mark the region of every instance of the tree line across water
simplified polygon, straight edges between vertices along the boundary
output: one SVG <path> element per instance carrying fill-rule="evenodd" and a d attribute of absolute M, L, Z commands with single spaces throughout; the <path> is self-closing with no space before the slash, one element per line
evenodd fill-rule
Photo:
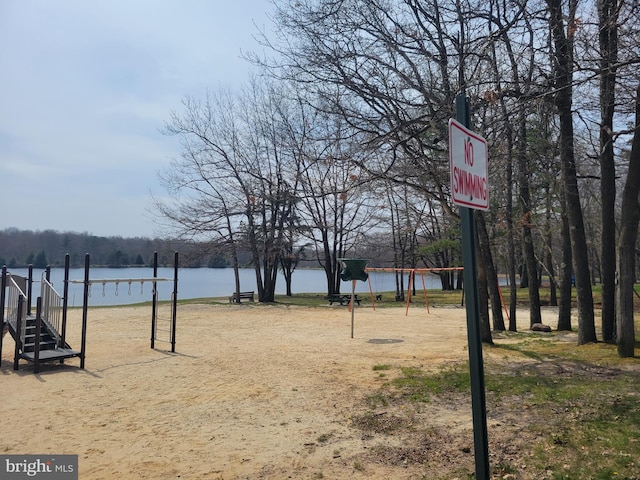
<path fill-rule="evenodd" d="M 173 252 L 177 250 L 189 253 L 195 249 L 191 246 L 181 241 L 143 238 L 107 237 L 96 236 L 88 233 L 60 232 L 54 230 L 34 231 L 9 228 L 0 231 L 0 265 L 5 265 L 9 268 L 23 268 L 31 265 L 35 268 L 41 269 L 47 266 L 56 267 L 64 266 L 65 255 L 69 254 L 71 268 L 84 267 L 84 255 L 90 252 L 92 266 L 119 267 L 153 265 L 153 253 L 158 251 L 159 263 L 163 266 L 171 266 L 173 262 Z M 200 266 L 199 262 L 206 261 L 201 257 L 194 261 L 194 255 L 186 255 L 185 266 Z"/>
<path fill-rule="evenodd" d="M 158 252 L 159 266 L 173 266 L 173 252 L 180 252 L 180 268 L 229 268 L 232 261 L 223 247 L 214 243 L 169 239 L 118 236 L 112 237 L 96 236 L 88 233 L 62 232 L 51 230 L 37 231 L 8 228 L 0 231 L 0 266 L 5 265 L 9 268 L 25 268 L 30 265 L 37 269 L 43 269 L 47 267 L 64 267 L 65 254 L 69 254 L 71 268 L 80 268 L 84 266 L 84 255 L 90 253 L 92 266 L 114 268 L 152 266 L 154 253 Z M 372 260 L 374 265 L 391 265 L 392 252 L 382 253 L 380 248 L 362 248 L 363 254 L 376 257 Z M 297 265 L 314 268 L 318 266 L 317 260 L 303 252 L 297 259 Z M 239 252 L 239 262 L 242 267 L 250 267 L 252 258 L 249 252 Z"/>

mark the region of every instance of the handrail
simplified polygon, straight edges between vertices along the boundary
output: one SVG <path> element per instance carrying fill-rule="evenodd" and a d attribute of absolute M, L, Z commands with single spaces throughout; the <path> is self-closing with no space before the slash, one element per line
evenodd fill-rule
<path fill-rule="evenodd" d="M 46 273 L 43 272 L 41 286 L 41 296 L 42 300 L 41 313 L 42 320 L 47 326 L 51 334 L 54 336 L 59 347 L 64 347 L 61 336 L 62 314 L 63 311 L 62 304 L 63 299 L 58 293 L 50 282 L 46 277 Z"/>
<path fill-rule="evenodd" d="M 21 289 L 13 278 L 11 274 L 7 273 L 8 282 L 7 283 L 7 313 L 6 320 L 14 332 L 18 334 L 20 341 L 24 344 L 26 332 L 26 324 L 27 308 L 19 309 L 19 302 L 20 296 L 27 298 L 26 294 Z M 20 322 L 18 322 L 18 316 L 19 312 L 21 317 Z M 20 324 L 20 332 L 17 332 L 18 329 L 18 324 Z"/>

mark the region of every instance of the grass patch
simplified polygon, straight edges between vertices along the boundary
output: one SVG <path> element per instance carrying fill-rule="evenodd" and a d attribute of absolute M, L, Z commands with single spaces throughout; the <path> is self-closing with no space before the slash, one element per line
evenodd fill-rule
<path fill-rule="evenodd" d="M 320 306 L 330 306 L 325 293 L 319 292 L 297 293 L 291 296 L 281 295 L 276 295 L 274 304 L 283 305 L 315 307 Z M 426 295 L 430 307 L 459 307 L 463 306 L 461 290 L 426 289 Z M 394 291 L 386 291 L 382 292 L 374 292 L 374 295 L 382 295 L 383 301 L 375 300 L 375 308 L 384 308 L 402 306 L 406 304 L 407 292 L 405 292 L 405 299 L 396 301 Z M 193 303 L 200 303 L 229 304 L 227 295 L 223 297 L 178 300 L 180 304 Z M 517 306 L 522 307 L 529 305 L 528 288 L 516 288 Z M 361 301 L 361 306 L 372 306 L 371 295 L 364 284 L 361 291 L 356 292 Z M 411 303 L 415 306 L 425 306 L 425 297 L 422 289 L 417 289 L 415 293 L 411 293 Z M 550 305 L 550 288 L 542 287 L 539 291 L 542 306 Z M 601 289 L 596 285 L 593 289 L 594 304 L 600 304 Z M 262 304 L 255 302 L 244 302 L 241 304 L 255 307 Z M 576 298 L 576 291 L 572 289 L 572 301 L 575 306 Z M 507 296 L 508 287 L 504 287 L 504 292 Z M 341 306 L 334 303 L 333 307 L 338 308 Z"/>
<path fill-rule="evenodd" d="M 377 371 L 390 370 L 391 368 L 391 366 L 386 364 L 381 364 L 383 365 L 374 365 L 372 370 Z"/>
<path fill-rule="evenodd" d="M 271 303 L 265 304 L 258 302 L 242 302 L 242 306 L 257 307 L 265 305 L 297 306 L 302 307 L 316 307 L 347 308 L 336 303 L 330 306 L 325 293 L 298 293 L 291 296 L 281 295 L 275 295 L 275 301 Z M 455 291 L 428 290 L 427 294 L 430 307 L 445 306 L 461 306 L 462 291 Z M 385 300 L 374 302 L 376 308 L 393 308 L 406 305 L 406 300 L 394 301 L 395 295 L 393 292 L 385 292 L 384 296 Z M 228 297 L 205 298 L 177 300 L 179 304 L 201 303 L 210 304 L 229 304 Z M 370 292 L 366 291 L 364 292 L 356 292 L 361 301 L 359 308 L 370 308 L 372 304 Z M 412 305 L 418 307 L 425 306 L 424 297 L 421 292 L 412 297 Z"/>
<path fill-rule="evenodd" d="M 391 434 L 399 430 L 407 429 L 411 424 L 410 419 L 397 415 L 384 412 L 367 411 L 365 413 L 353 416 L 352 419 L 353 424 L 358 428 L 370 434 L 376 433 Z"/>
<path fill-rule="evenodd" d="M 537 339 L 526 333 L 512 335 L 510 345 L 496 347 L 504 350 L 505 356 L 494 355 L 485 360 L 485 383 L 489 424 L 490 461 L 494 478 L 544 478 L 570 480 L 640 479 L 640 366 L 637 359 L 620 359 L 614 346 L 598 344 L 577 347 L 555 338 Z M 382 386 L 380 395 L 385 401 L 374 401 L 376 393 L 367 397 L 368 413 L 360 416 L 355 426 L 367 431 L 406 436 L 405 444 L 411 446 L 416 437 L 415 431 L 427 432 L 428 440 L 442 447 L 459 443 L 445 427 L 434 427 L 430 405 L 451 409 L 453 415 L 470 415 L 470 381 L 468 364 L 460 363 L 432 373 L 417 367 L 405 367 L 388 371 L 389 380 Z M 399 426 L 390 430 L 388 422 L 391 417 L 397 425 L 412 425 L 404 430 Z M 416 409 L 405 409 L 406 402 L 414 402 Z M 457 453 L 447 451 L 448 458 Z M 468 432 L 460 435 L 468 438 Z"/>
<path fill-rule="evenodd" d="M 435 374 L 423 372 L 421 369 L 413 367 L 405 367 L 401 368 L 402 375 L 390 381 L 389 384 L 401 392 L 400 396 L 413 402 L 417 402 L 428 403 L 432 395 L 440 395 L 447 392 L 459 393 L 469 389 L 469 385 L 470 379 L 468 370 L 459 365 Z"/>
<path fill-rule="evenodd" d="M 376 393 L 366 397 L 365 401 L 370 407 L 374 409 L 380 406 L 384 407 L 388 405 L 389 403 L 387 396 L 382 393 Z"/>

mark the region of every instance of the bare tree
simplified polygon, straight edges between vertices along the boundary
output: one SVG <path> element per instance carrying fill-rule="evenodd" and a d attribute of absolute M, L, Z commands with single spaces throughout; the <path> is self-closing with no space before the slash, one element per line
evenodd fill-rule
<path fill-rule="evenodd" d="M 601 249 L 602 279 L 602 330 L 603 340 L 610 343 L 614 341 L 615 307 L 615 270 L 616 258 L 615 247 L 616 243 L 615 208 L 616 193 L 614 148 L 612 135 L 614 126 L 616 75 L 616 68 L 618 52 L 618 0 L 598 0 L 600 79 L 599 97 L 601 118 L 600 133 L 600 177 L 602 209 Z"/>
<path fill-rule="evenodd" d="M 455 96 L 464 90 L 477 95 L 476 88 L 466 80 L 475 76 L 484 61 L 484 55 L 471 47 L 487 35 L 473 22 L 468 22 L 467 12 L 471 10 L 467 2 L 450 2 L 406 0 L 395 2 L 387 0 L 318 0 L 283 0 L 277 4 L 275 19 L 282 37 L 274 41 L 265 38 L 265 44 L 278 53 L 277 62 L 271 66 L 275 75 L 296 81 L 318 98 L 315 105 L 319 110 L 341 117 L 350 125 L 355 139 L 365 151 L 374 152 L 386 162 L 370 162 L 366 156 L 358 166 L 372 178 L 385 178 L 398 185 L 406 185 L 426 199 L 440 202 L 443 212 L 456 216 L 450 204 L 448 158 L 445 141 Z"/>
<path fill-rule="evenodd" d="M 355 246 L 366 222 L 362 209 L 366 209 L 365 203 L 357 199 L 359 195 L 356 179 L 357 175 L 351 167 L 352 163 L 347 159 L 330 157 L 314 163 L 314 168 L 307 168 L 302 179 L 302 188 L 306 192 L 302 200 L 304 211 L 302 215 L 305 223 L 302 233 L 317 245 L 318 260 L 326 275 L 328 294 L 340 293 L 340 263 L 338 259 L 346 256 Z"/>
<path fill-rule="evenodd" d="M 618 303 L 617 318 L 617 342 L 619 355 L 623 357 L 634 357 L 635 339 L 634 316 L 634 291 L 636 256 L 636 248 L 640 210 L 639 198 L 640 192 L 640 82 L 636 92 L 636 109 L 633 140 L 629 160 L 627 178 L 623 192 L 622 205 L 622 210 L 618 248 L 618 274 L 619 280 L 617 290 Z"/>
<path fill-rule="evenodd" d="M 223 127 L 225 120 L 231 120 L 224 114 L 230 110 L 224 107 L 232 101 L 228 95 L 221 94 L 217 99 L 208 98 L 204 103 L 189 97 L 183 100 L 184 114 L 172 113 L 171 119 L 165 128 L 165 134 L 181 136 L 182 152 L 181 157 L 173 161 L 169 169 L 160 173 L 160 177 L 170 196 L 169 199 L 156 200 L 155 204 L 161 216 L 175 234 L 180 238 L 190 238 L 198 240 L 211 240 L 228 246 L 231 255 L 234 272 L 235 291 L 240 291 L 238 252 L 240 232 L 238 228 L 239 218 L 243 216 L 244 206 L 243 197 L 232 187 L 233 183 L 228 169 L 219 168 L 229 163 L 233 157 L 235 148 L 233 141 L 225 146 L 223 142 L 228 138 L 228 133 Z M 209 138 L 217 138 L 217 143 L 212 142 Z M 213 123 L 215 117 L 222 123 Z M 218 111 L 222 117 L 217 116 Z"/>
<path fill-rule="evenodd" d="M 458 221 L 450 216 L 444 215 L 437 202 L 429 201 L 425 218 L 422 223 L 420 233 L 421 243 L 418 253 L 425 267 L 433 267 L 440 279 L 443 290 L 453 290 L 456 286 L 456 276 L 458 272 L 451 270 L 438 270 L 461 266 L 462 262 L 461 257 L 460 230 Z"/>
<path fill-rule="evenodd" d="M 251 252 L 253 266 L 255 270 L 259 302 L 270 302 L 274 300 L 277 273 L 283 244 L 286 240 L 285 227 L 293 216 L 297 188 L 298 174 L 296 163 L 285 147 L 282 116 L 287 114 L 284 96 L 269 85 L 255 81 L 236 98 L 230 94 L 209 95 L 204 101 L 185 99 L 183 113 L 173 113 L 165 128 L 165 133 L 179 136 L 182 143 L 182 154 L 165 176 L 166 183 L 179 197 L 177 203 L 163 207 L 161 211 L 180 228 L 181 233 L 197 236 L 214 234 L 226 239 L 236 250 L 242 244 Z M 240 290 L 239 279 L 236 273 L 236 291 Z"/>
<path fill-rule="evenodd" d="M 569 226 L 578 303 L 578 345 L 596 341 L 592 291 L 588 259 L 588 251 L 578 185 L 574 145 L 574 134 L 572 104 L 573 84 L 573 42 L 576 29 L 576 16 L 577 0 L 570 0 L 568 12 L 564 12 L 562 0 L 546 0 L 550 18 L 550 26 L 554 47 L 553 57 L 555 73 L 554 77 L 555 97 L 555 104 L 558 110 L 560 125 L 560 153 L 563 181 Z"/>

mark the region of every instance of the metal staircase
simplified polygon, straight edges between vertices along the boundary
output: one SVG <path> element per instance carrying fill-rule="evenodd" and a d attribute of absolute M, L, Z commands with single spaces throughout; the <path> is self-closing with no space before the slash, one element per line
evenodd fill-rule
<path fill-rule="evenodd" d="M 20 358 L 34 363 L 34 373 L 38 373 L 41 362 L 59 361 L 62 363 L 66 358 L 81 357 L 81 353 L 72 349 L 65 339 L 64 334 L 66 319 L 63 314 L 63 300 L 43 273 L 41 284 L 41 295 L 37 299 L 36 311 L 35 316 L 30 314 L 28 302 L 28 297 L 24 292 L 26 283 L 23 278 L 13 276 L 3 268 L 2 277 L 2 287 L 0 303 L 2 307 L 2 319 L 6 324 L 9 332 L 15 342 L 14 361 L 14 370 L 18 370 Z M 0 342 L 0 354 L 2 347 Z"/>

